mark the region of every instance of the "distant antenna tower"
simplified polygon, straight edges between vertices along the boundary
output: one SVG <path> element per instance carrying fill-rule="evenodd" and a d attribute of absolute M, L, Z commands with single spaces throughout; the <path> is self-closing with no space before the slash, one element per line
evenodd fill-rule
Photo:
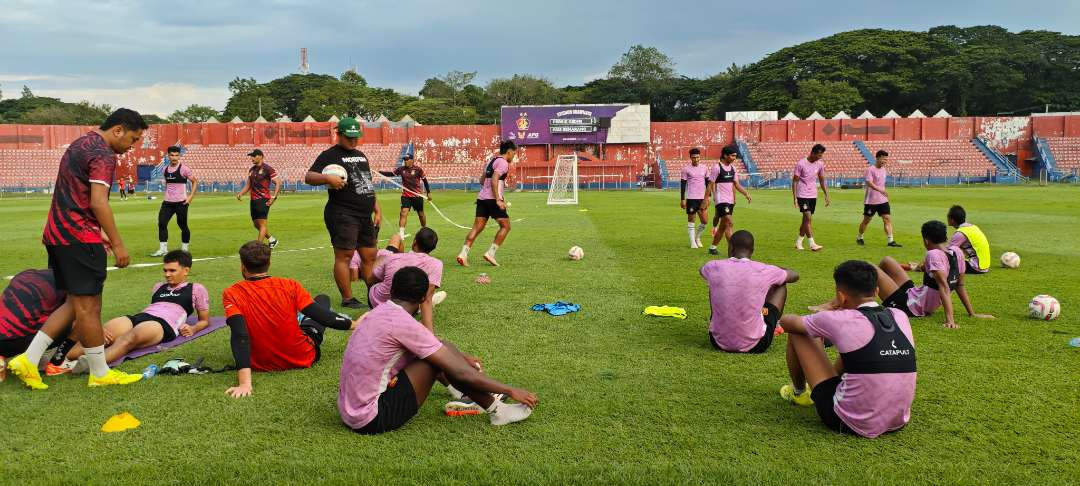
<path fill-rule="evenodd" d="M 300 65 L 299 70 L 300 74 L 309 74 L 309 68 L 307 52 L 307 48 L 300 48 Z"/>

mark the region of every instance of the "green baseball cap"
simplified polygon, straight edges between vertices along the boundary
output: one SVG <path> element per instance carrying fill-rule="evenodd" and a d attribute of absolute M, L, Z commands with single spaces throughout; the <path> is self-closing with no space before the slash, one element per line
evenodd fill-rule
<path fill-rule="evenodd" d="M 362 131 L 359 123 L 355 118 L 347 117 L 340 120 L 337 125 L 337 133 L 350 138 L 356 138 L 362 136 Z"/>

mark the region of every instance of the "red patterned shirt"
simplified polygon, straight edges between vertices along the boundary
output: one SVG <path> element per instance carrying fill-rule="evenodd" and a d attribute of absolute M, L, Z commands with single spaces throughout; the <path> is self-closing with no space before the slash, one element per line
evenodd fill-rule
<path fill-rule="evenodd" d="M 72 142 L 62 157 L 55 185 L 52 201 L 42 239 L 44 244 L 50 246 L 65 246 L 80 243 L 102 243 L 100 224 L 90 208 L 90 187 L 93 182 L 110 188 L 113 182 L 118 157 L 101 135 L 95 132 L 89 132 Z"/>

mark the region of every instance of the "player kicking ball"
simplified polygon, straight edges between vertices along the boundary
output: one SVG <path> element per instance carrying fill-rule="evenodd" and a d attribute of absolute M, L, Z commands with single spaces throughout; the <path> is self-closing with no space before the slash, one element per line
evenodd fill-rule
<path fill-rule="evenodd" d="M 340 374 L 338 408 L 341 419 L 351 430 L 364 435 L 385 433 L 402 427 L 415 415 L 426 400 L 437 378 L 442 375 L 456 388 L 473 400 L 469 405 L 488 413 L 491 425 L 500 426 L 527 419 L 539 402 L 535 394 L 527 390 L 506 385 L 490 378 L 478 370 L 478 361 L 465 355 L 448 342 L 442 341 L 414 318 L 429 293 L 429 282 L 425 271 L 415 267 L 404 267 L 394 275 L 390 290 L 390 299 L 367 314 L 349 339 L 345 349 Z M 520 403 L 508 404 L 502 401 L 502 394 Z"/>
<path fill-rule="evenodd" d="M 886 171 L 885 166 L 888 160 L 889 153 L 880 149 L 875 155 L 875 164 L 867 168 L 865 176 L 865 190 L 863 219 L 859 226 L 858 235 L 856 242 L 859 245 L 865 245 L 864 234 L 875 213 L 882 218 L 889 247 L 902 247 L 894 240 L 890 206 L 886 187 Z"/>
<path fill-rule="evenodd" d="M 510 219 L 507 210 L 507 203 L 504 198 L 505 180 L 509 173 L 509 168 L 516 154 L 516 144 L 509 139 L 500 143 L 499 155 L 491 159 L 485 168 L 481 178 L 481 190 L 477 196 L 475 217 L 473 226 L 466 236 L 465 243 L 457 258 L 457 263 L 462 266 L 468 266 L 468 254 L 476 238 L 485 228 L 489 218 L 495 218 L 499 227 L 492 245 L 483 255 L 483 259 L 493 266 L 499 266 L 495 258 L 496 252 L 503 243 L 511 229 Z"/>
<path fill-rule="evenodd" d="M 916 386 L 916 357 L 912 329 L 907 315 L 902 311 L 881 306 L 875 300 L 875 291 L 879 284 L 877 270 L 867 262 L 851 260 L 837 265 L 834 274 L 837 308 L 807 316 L 785 315 L 780 322 L 788 335 L 787 366 L 791 382 L 780 389 L 781 398 L 802 406 L 814 406 L 823 424 L 835 432 L 871 438 L 902 428 L 909 422 Z M 839 355 L 835 362 L 830 362 L 821 339 L 832 342 Z"/>
<path fill-rule="evenodd" d="M 822 159 L 826 149 L 822 144 L 815 144 L 812 148 L 809 156 L 797 162 L 793 174 L 792 182 L 793 200 L 795 207 L 800 211 L 802 218 L 799 230 L 799 236 L 795 243 L 795 249 L 804 250 L 803 242 L 806 237 L 811 251 L 820 251 L 823 247 L 815 243 L 812 230 L 812 217 L 816 210 L 817 197 L 819 184 L 825 198 L 825 204 L 827 208 L 831 203 L 824 177 L 824 163 Z"/>
<path fill-rule="evenodd" d="M 700 163 L 701 156 L 698 148 L 689 149 L 691 164 L 683 167 L 680 186 L 680 207 L 686 211 L 687 217 L 687 229 L 690 242 L 690 248 L 695 249 L 703 247 L 701 237 L 705 230 L 708 217 L 707 212 L 708 206 L 705 201 L 706 195 L 706 180 L 708 176 L 708 169 Z M 694 221 L 696 215 L 700 222 L 696 227 Z"/>
<path fill-rule="evenodd" d="M 715 204 L 715 213 L 713 219 L 713 239 L 708 252 L 713 255 L 718 255 L 717 245 L 722 237 L 730 243 L 733 230 L 733 215 L 735 204 L 734 192 L 737 191 L 745 197 L 748 204 L 752 202 L 748 192 L 739 182 L 734 164 L 738 156 L 737 151 L 734 147 L 727 146 L 722 149 L 721 162 L 711 169 L 708 179 L 707 196 L 711 193 Z"/>
<path fill-rule="evenodd" d="M 424 205 L 425 198 L 431 200 L 430 186 L 423 169 L 417 166 L 412 154 L 406 154 L 403 159 L 403 165 L 391 171 L 379 171 L 381 175 L 388 177 L 400 177 L 402 182 L 401 207 L 399 217 L 399 234 L 403 239 L 406 234 L 405 229 L 410 211 L 414 209 L 418 217 L 421 227 L 427 227 L 427 223 Z"/>

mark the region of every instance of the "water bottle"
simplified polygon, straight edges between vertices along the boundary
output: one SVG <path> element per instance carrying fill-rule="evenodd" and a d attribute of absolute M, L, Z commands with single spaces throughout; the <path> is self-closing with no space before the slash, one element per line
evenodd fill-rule
<path fill-rule="evenodd" d="M 151 364 L 143 370 L 142 375 L 143 379 L 149 379 L 154 377 L 158 374 L 159 368 L 156 364 Z"/>
<path fill-rule="evenodd" d="M 1080 337 L 1075 337 L 1070 340 L 1069 345 L 1072 347 L 1080 348 Z"/>

